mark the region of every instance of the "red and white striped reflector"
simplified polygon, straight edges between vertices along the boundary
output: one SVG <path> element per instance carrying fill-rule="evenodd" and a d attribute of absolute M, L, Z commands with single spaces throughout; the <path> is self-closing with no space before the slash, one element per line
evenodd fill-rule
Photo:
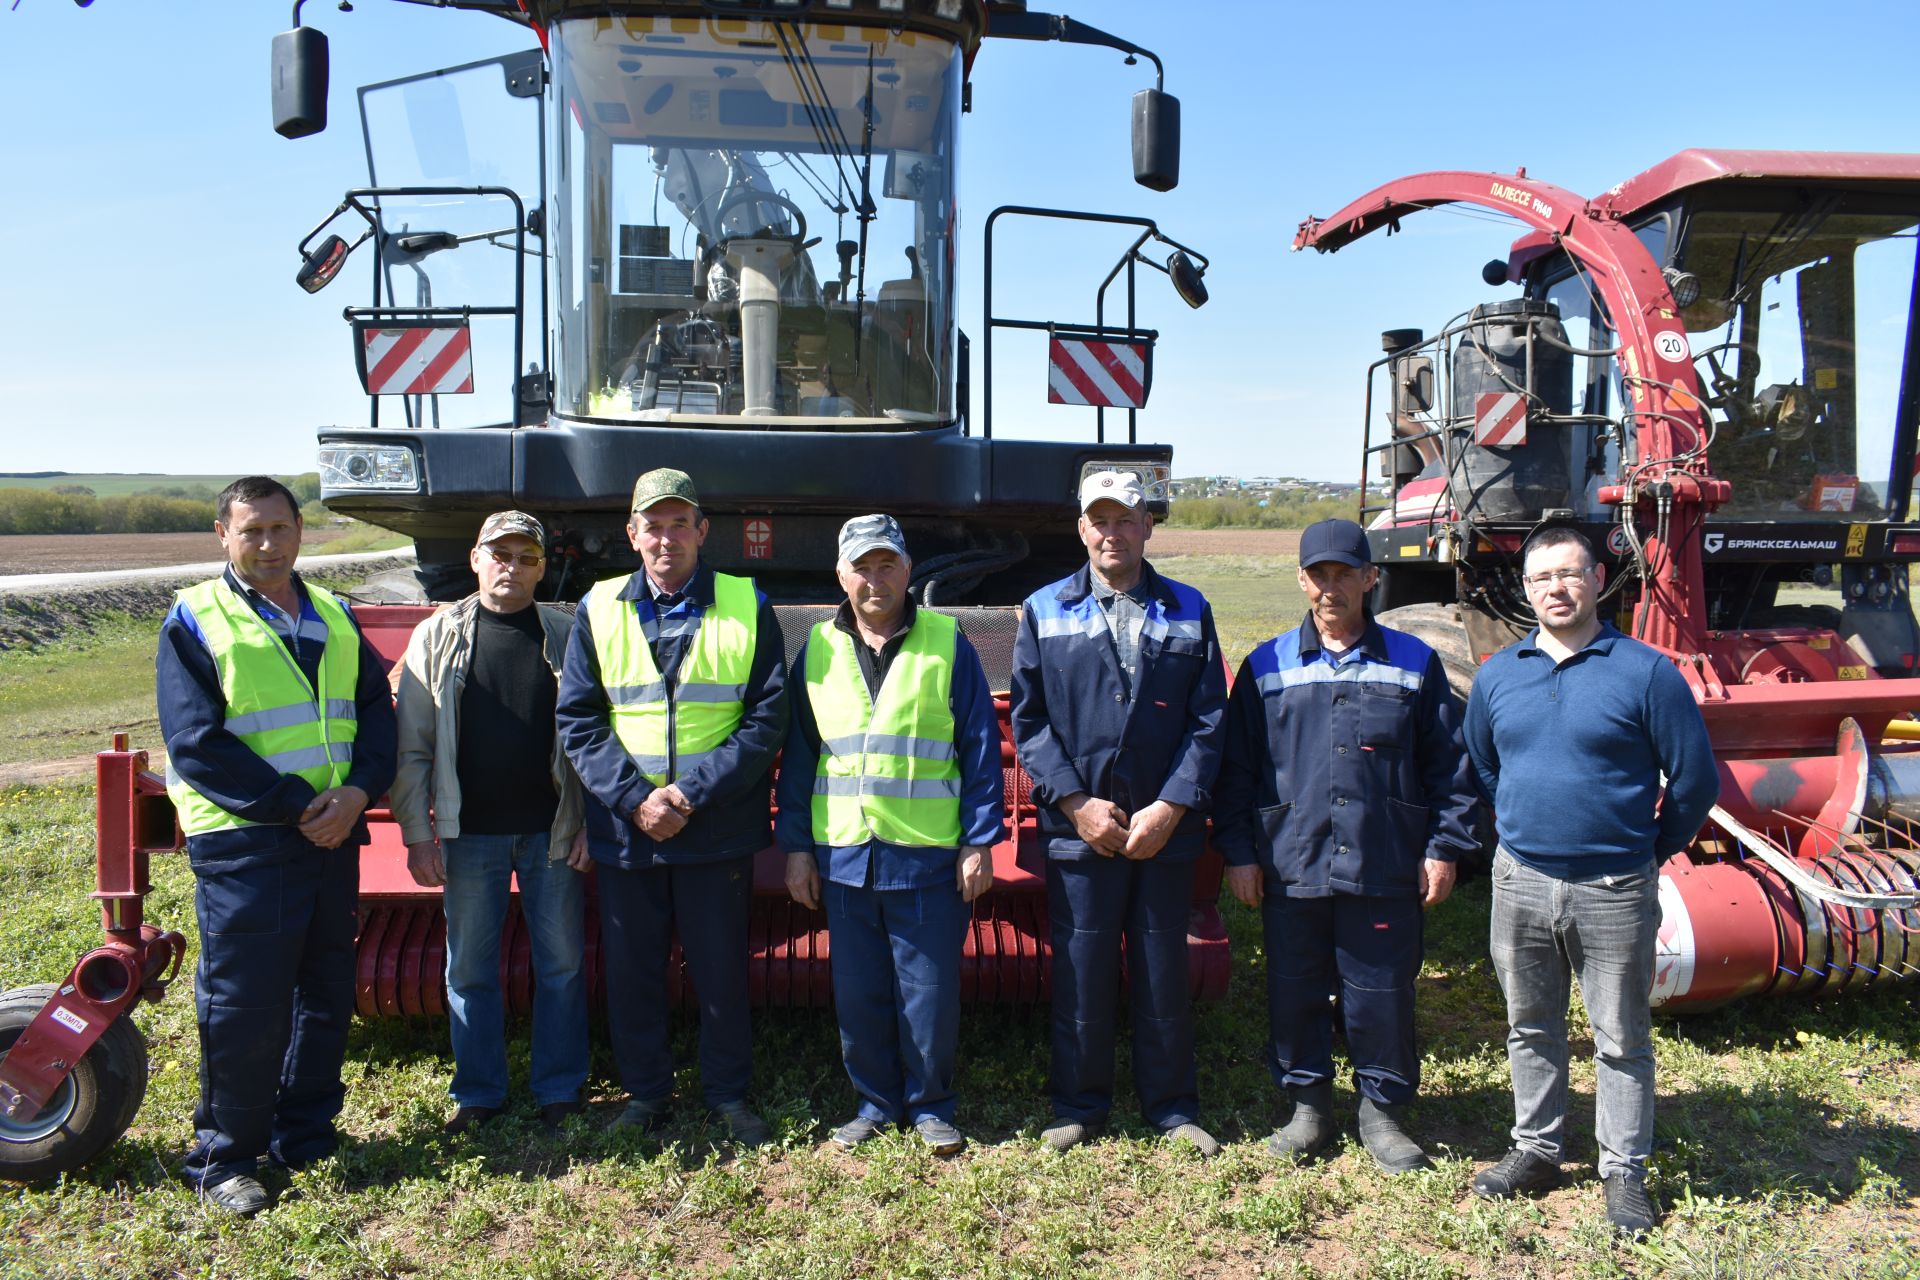
<path fill-rule="evenodd" d="M 1057 336 L 1050 339 L 1048 401 L 1052 403 L 1135 409 L 1144 407 L 1147 395 L 1149 343 L 1142 341 Z"/>
<path fill-rule="evenodd" d="M 424 324 L 390 323 L 360 329 L 363 352 L 362 372 L 364 388 L 369 395 L 469 394 L 473 392 L 470 330 L 464 322 L 452 324 Z"/>
<path fill-rule="evenodd" d="M 1527 441 L 1527 423 L 1528 405 L 1526 396 L 1516 392 L 1486 392 L 1477 396 L 1475 410 L 1474 442 L 1481 447 L 1506 447 L 1524 445 Z"/>

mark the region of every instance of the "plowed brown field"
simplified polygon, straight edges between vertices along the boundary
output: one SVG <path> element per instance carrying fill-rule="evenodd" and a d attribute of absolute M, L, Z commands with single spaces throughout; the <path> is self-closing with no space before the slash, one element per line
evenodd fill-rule
<path fill-rule="evenodd" d="M 1227 555 L 1242 556 L 1297 555 L 1301 535 L 1298 529 L 1188 529 L 1167 527 L 1154 530 L 1149 551 L 1154 556 L 1195 555 Z"/>
<path fill-rule="evenodd" d="M 210 532 L 72 535 L 0 535 L 0 576 L 33 573 L 66 573 L 138 568 L 217 561 L 224 557 L 218 541 Z M 302 546 L 311 552 L 340 534 L 333 529 L 308 530 Z"/>

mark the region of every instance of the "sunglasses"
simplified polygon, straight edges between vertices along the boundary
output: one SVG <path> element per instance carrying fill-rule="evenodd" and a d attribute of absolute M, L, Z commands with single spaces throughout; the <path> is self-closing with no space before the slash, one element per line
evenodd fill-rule
<path fill-rule="evenodd" d="M 481 549 L 497 564 L 503 567 L 515 565 L 528 569 L 538 568 L 544 561 L 544 555 L 532 553 L 517 554 L 498 549 L 489 545 Z"/>

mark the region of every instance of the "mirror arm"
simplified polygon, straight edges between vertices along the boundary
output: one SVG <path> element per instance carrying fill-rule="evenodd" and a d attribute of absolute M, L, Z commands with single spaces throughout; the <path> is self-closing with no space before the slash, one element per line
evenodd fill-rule
<path fill-rule="evenodd" d="M 1132 42 L 1066 16 L 1033 12 L 1012 12 L 993 10 L 989 12 L 987 37 L 1034 40 L 1048 40 L 1113 48 L 1133 56 L 1145 57 L 1153 64 L 1156 74 L 1156 88 L 1164 92 L 1164 67 L 1158 55 Z"/>

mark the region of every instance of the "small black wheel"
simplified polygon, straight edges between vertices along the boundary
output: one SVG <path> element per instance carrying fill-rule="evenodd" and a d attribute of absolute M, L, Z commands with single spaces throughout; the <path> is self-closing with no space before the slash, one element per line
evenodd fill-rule
<path fill-rule="evenodd" d="M 125 1133 L 144 1098 L 149 1076 L 145 1040 L 129 1016 L 122 1015 L 106 1029 L 37 1116 L 12 1118 L 0 1111 L 0 1178 L 17 1181 L 44 1180 L 79 1169 Z M 0 1061 L 56 990 L 54 984 L 39 984 L 0 993 Z"/>

